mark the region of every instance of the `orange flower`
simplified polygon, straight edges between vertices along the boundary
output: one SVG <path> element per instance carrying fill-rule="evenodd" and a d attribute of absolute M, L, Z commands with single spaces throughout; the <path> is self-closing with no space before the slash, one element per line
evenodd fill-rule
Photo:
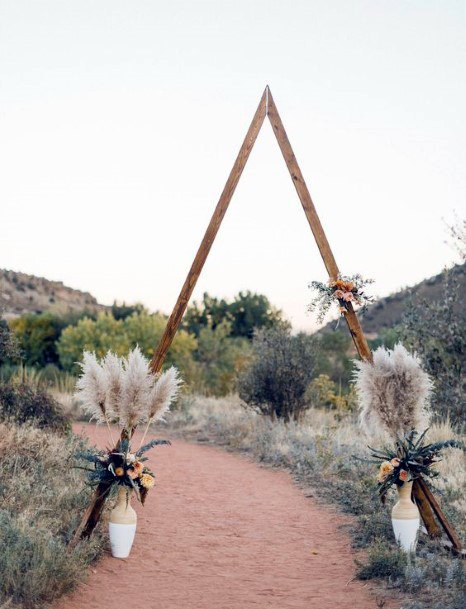
<path fill-rule="evenodd" d="M 120 477 L 124 475 L 124 471 L 123 467 L 117 467 L 114 471 L 116 476 Z"/>
<path fill-rule="evenodd" d="M 337 288 L 342 289 L 344 289 L 346 285 L 346 282 L 340 279 L 338 279 L 334 284 Z"/>
<path fill-rule="evenodd" d="M 392 472 L 394 468 L 392 464 L 388 461 L 385 461 L 381 463 L 378 477 L 377 479 L 379 483 L 380 483 L 384 482 L 388 475 Z"/>
<path fill-rule="evenodd" d="M 134 479 L 138 478 L 139 474 L 136 472 L 134 468 L 129 468 L 127 472 L 128 476 L 132 479 L 134 480 Z"/>
<path fill-rule="evenodd" d="M 136 461 L 135 463 L 134 461 L 133 468 L 135 472 L 136 472 L 138 476 L 141 474 L 142 474 L 143 468 L 144 467 L 142 463 L 138 461 Z"/>
<path fill-rule="evenodd" d="M 146 473 L 141 475 L 140 480 L 141 485 L 146 489 L 150 489 L 154 486 L 155 482 L 154 478 L 149 474 Z"/>
<path fill-rule="evenodd" d="M 349 281 L 347 282 L 345 282 L 344 287 L 345 290 L 350 292 L 353 291 L 354 287 L 355 287 L 353 282 Z"/>
<path fill-rule="evenodd" d="M 399 473 L 399 479 L 403 481 L 403 482 L 407 481 L 408 477 L 408 472 L 405 470 L 401 469 Z"/>
<path fill-rule="evenodd" d="M 400 459 L 398 458 L 393 458 L 390 462 L 393 467 L 399 467 L 400 463 Z"/>

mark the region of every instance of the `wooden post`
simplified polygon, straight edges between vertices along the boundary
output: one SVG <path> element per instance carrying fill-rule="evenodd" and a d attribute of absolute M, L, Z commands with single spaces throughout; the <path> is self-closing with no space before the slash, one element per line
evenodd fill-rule
<path fill-rule="evenodd" d="M 151 370 L 157 374 L 161 369 L 168 350 L 179 327 L 191 296 L 230 202 L 266 115 L 266 100 L 267 90 L 265 90 L 234 164 L 196 255 L 166 326 L 165 330 L 151 361 Z"/>
<path fill-rule="evenodd" d="M 267 87 L 267 113 L 281 151 L 305 213 L 330 279 L 336 280 L 339 274 L 339 270 L 311 197 L 288 138 L 271 93 Z M 361 359 L 372 362 L 372 354 L 357 316 L 350 302 L 345 318 L 357 351 Z"/>
<path fill-rule="evenodd" d="M 456 532 L 449 522 L 427 484 L 423 478 L 419 477 L 414 482 L 415 496 L 416 500 L 420 499 L 422 502 L 422 495 L 429 504 L 431 508 L 441 525 L 452 545 L 452 549 L 457 553 L 461 552 L 461 542 Z M 431 533 L 425 521 L 424 521 L 430 535 L 435 537 L 439 536 L 433 528 Z"/>
<path fill-rule="evenodd" d="M 335 280 L 339 274 L 339 270 L 307 187 L 268 86 L 266 86 L 257 109 L 206 231 L 156 350 L 151 361 L 151 369 L 154 374 L 160 372 L 167 353 L 179 327 L 191 296 L 245 166 L 266 116 L 268 116 L 292 180 L 330 278 Z M 438 534 L 438 527 L 435 523 L 434 512 L 455 548 L 460 547 L 458 538 L 423 480 L 419 479 L 414 486 L 414 493 L 423 519 L 430 534 L 434 535 Z M 101 484 L 96 489 L 93 497 L 70 543 L 71 548 L 83 537 L 89 536 L 99 521 L 110 487 Z M 357 351 L 361 359 L 372 362 L 372 354 L 357 316 L 350 302 L 345 318 Z"/>

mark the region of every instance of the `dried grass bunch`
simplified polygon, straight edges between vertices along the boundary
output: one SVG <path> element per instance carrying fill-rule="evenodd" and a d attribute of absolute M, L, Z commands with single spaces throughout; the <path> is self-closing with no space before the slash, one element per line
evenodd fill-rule
<path fill-rule="evenodd" d="M 126 358 L 121 358 L 110 352 L 99 362 L 94 353 L 84 352 L 83 361 L 81 365 L 82 373 L 77 382 L 75 397 L 81 402 L 86 413 L 93 419 L 100 423 L 106 423 L 110 430 L 110 424 L 115 423 L 130 432 L 139 424 L 146 423 L 146 432 L 151 423 L 163 418 L 178 394 L 181 382 L 177 369 L 172 367 L 160 375 L 155 375 L 150 371 L 149 362 L 143 355 L 137 346 Z"/>
<path fill-rule="evenodd" d="M 369 434 L 378 435 L 388 432 L 392 439 L 403 437 L 414 429 L 420 431 L 428 427 L 430 419 L 429 401 L 433 386 L 432 382 L 429 376 L 422 368 L 420 360 L 414 355 L 410 354 L 403 345 L 397 344 L 392 351 L 380 346 L 374 353 L 373 364 L 366 362 L 356 361 L 355 381 L 361 412 L 361 425 Z"/>

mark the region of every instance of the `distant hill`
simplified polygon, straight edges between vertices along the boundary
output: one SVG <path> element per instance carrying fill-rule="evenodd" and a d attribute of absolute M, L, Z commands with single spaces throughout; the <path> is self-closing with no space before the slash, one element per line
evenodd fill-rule
<path fill-rule="evenodd" d="M 415 285 L 402 290 L 379 300 L 369 307 L 366 313 L 361 319 L 362 326 L 369 338 L 375 337 L 382 329 L 394 327 L 400 323 L 404 312 L 408 302 L 412 298 L 415 302 L 424 299 L 428 301 L 439 301 L 443 296 L 443 273 L 440 273 Z M 466 294 L 466 263 L 454 266 L 451 270 L 457 280 L 459 285 L 460 293 Z M 336 329 L 334 320 L 319 331 L 327 331 Z M 461 301 L 457 306 L 463 308 Z"/>
<path fill-rule="evenodd" d="M 61 313 L 86 310 L 92 312 L 109 310 L 109 307 L 99 304 L 95 298 L 89 293 L 67 287 L 61 282 L 53 281 L 19 272 L 0 269 L 0 308 L 7 319 L 27 313 L 38 313 L 46 311 Z"/>

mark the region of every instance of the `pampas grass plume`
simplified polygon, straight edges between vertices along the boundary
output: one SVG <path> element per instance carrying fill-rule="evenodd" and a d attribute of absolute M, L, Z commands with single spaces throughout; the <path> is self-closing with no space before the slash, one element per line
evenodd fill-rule
<path fill-rule="evenodd" d="M 392 351 L 380 346 L 374 353 L 373 364 L 361 361 L 356 362 L 357 370 L 355 374 L 355 381 L 360 407 L 360 423 L 367 433 L 374 435 L 380 435 L 387 431 L 393 439 L 407 434 L 413 429 L 421 431 L 428 427 L 430 419 L 429 401 L 433 385 L 429 376 L 422 368 L 421 363 L 417 356 L 410 354 L 403 345 L 397 344 Z"/>
<path fill-rule="evenodd" d="M 176 398 L 178 394 L 181 382 L 176 368 L 172 366 L 160 376 L 153 386 L 149 396 L 147 417 L 149 422 L 160 420 L 169 409 L 171 404 Z"/>
<path fill-rule="evenodd" d="M 83 355 L 83 361 L 81 364 L 82 373 L 76 384 L 77 390 L 75 394 L 76 398 L 81 401 L 85 411 L 93 419 L 100 423 L 108 422 L 108 417 L 106 407 L 106 381 L 104 372 L 97 359 L 95 354 L 85 351 Z"/>
<path fill-rule="evenodd" d="M 124 363 L 124 368 L 119 415 L 121 424 L 129 430 L 136 426 L 146 411 L 151 388 L 152 380 L 149 370 L 148 361 L 142 354 L 138 346 L 130 352 L 127 359 Z"/>

